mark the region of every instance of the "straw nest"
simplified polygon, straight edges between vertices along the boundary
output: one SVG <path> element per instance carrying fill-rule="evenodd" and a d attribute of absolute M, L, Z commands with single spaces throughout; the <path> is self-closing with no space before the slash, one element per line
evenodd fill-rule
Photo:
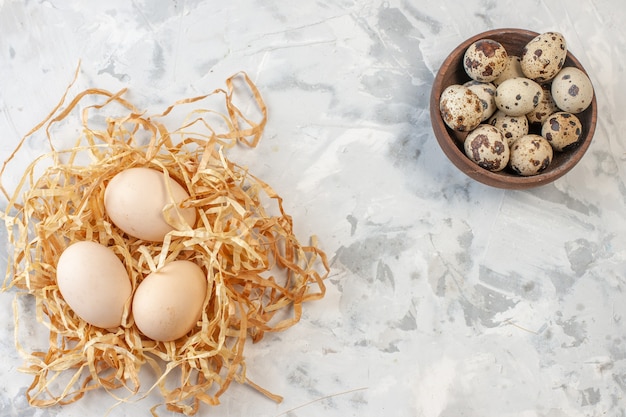
<path fill-rule="evenodd" d="M 282 399 L 247 379 L 243 349 L 248 341 L 259 341 L 265 333 L 284 330 L 300 321 L 303 303 L 322 298 L 329 269 L 327 259 L 313 237 L 307 245 L 300 244 L 294 233 L 292 219 L 283 209 L 282 199 L 269 185 L 228 159 L 226 151 L 237 144 L 255 147 L 263 132 L 267 118 L 266 106 L 256 86 L 244 72 L 226 79 L 226 89 L 218 89 L 207 95 L 178 101 L 158 115 L 146 116 L 125 99 L 126 90 L 115 93 L 91 88 L 68 100 L 71 85 L 49 116 L 26 135 L 3 165 L 0 174 L 0 188 L 7 201 L 6 210 L 0 214 L 6 225 L 10 249 L 8 267 L 2 290 L 17 289 L 14 304 L 17 348 L 26 360 L 23 370 L 34 376 L 26 395 L 30 404 L 39 407 L 76 402 L 90 390 L 105 389 L 122 403 L 159 389 L 167 409 L 193 416 L 202 402 L 214 406 L 233 381 L 248 384 L 278 402 Z M 87 324 L 69 308 L 59 291 L 55 276 L 56 263 L 63 250 L 73 242 L 93 240 L 110 248 L 125 264 L 133 289 L 149 274 L 175 258 L 195 261 L 205 272 L 208 284 L 201 319 L 187 335 L 172 342 L 156 342 L 144 336 L 135 326 L 128 306 L 119 328 L 106 330 Z M 161 244 L 130 238 L 110 222 L 104 210 L 103 197 L 107 182 L 121 170 L 138 166 L 158 169 L 181 184 L 191 197 L 184 205 L 197 208 L 198 219 L 194 227 L 170 232 Z M 36 319 L 47 327 L 49 343 L 48 350 L 28 352 L 18 338 L 18 321 L 31 319 L 18 316 L 18 297 L 35 297 Z M 8 192 L 2 180 L 28 140 L 47 140 L 50 151 L 30 163 L 14 190 Z M 55 128 L 74 118 L 81 125 L 74 145 L 61 150 L 55 147 Z M 258 116 L 256 122 L 245 116 L 235 102 L 237 93 L 249 98 Z M 169 129 L 164 121 L 171 112 L 192 106 L 179 128 Z M 141 391 L 140 371 L 145 366 L 157 375 L 147 388 Z M 207 100 L 216 98 L 223 104 L 220 110 L 199 107 Z"/>

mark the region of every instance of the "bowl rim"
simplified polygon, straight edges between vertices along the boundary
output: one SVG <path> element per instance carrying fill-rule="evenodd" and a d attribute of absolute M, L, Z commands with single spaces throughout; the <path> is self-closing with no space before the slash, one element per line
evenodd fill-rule
<path fill-rule="evenodd" d="M 549 171 L 532 176 L 503 175 L 499 172 L 493 172 L 479 166 L 473 162 L 456 146 L 444 146 L 455 140 L 450 136 L 449 129 L 444 123 L 439 110 L 439 104 L 440 94 L 446 86 L 443 85 L 443 76 L 446 70 L 450 68 L 457 62 L 454 57 L 465 51 L 472 43 L 481 39 L 496 36 L 504 36 L 508 34 L 525 35 L 531 39 L 540 34 L 527 29 L 511 28 L 498 28 L 476 34 L 462 42 L 449 53 L 440 66 L 432 85 L 430 99 L 430 110 L 431 126 L 442 151 L 457 168 L 469 177 L 486 185 L 507 189 L 526 189 L 541 186 L 553 182 L 567 173 L 580 161 L 590 146 L 595 131 L 597 119 L 597 105 L 595 87 L 591 105 L 591 116 L 586 138 L 573 150 L 578 154 L 578 158 L 570 158 L 562 164 Z M 588 76 L 587 72 L 581 63 L 568 49 L 567 58 Z M 445 138 L 434 129 L 437 124 L 444 126 Z"/>

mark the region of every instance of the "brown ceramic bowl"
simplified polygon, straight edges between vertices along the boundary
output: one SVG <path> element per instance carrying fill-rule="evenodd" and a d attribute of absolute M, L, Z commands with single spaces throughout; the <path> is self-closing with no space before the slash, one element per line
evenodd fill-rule
<path fill-rule="evenodd" d="M 453 84 L 462 84 L 470 80 L 464 70 L 462 61 L 466 49 L 475 41 L 486 38 L 492 39 L 501 43 L 510 55 L 520 56 L 523 47 L 539 33 L 521 29 L 497 29 L 478 34 L 466 40 L 454 49 L 442 64 L 435 78 L 430 97 L 430 114 L 433 130 L 441 148 L 453 164 L 467 175 L 475 180 L 490 186 L 507 189 L 525 189 L 544 185 L 556 180 L 572 169 L 581 159 L 590 145 L 595 129 L 597 118 L 597 105 L 595 95 L 590 106 L 584 112 L 577 114 L 581 122 L 583 130 L 581 139 L 578 144 L 562 152 L 554 152 L 554 157 L 548 168 L 538 175 L 525 177 L 516 174 L 508 168 L 498 172 L 492 172 L 481 167 L 473 162 L 465 155 L 462 144 L 467 132 L 458 132 L 447 127 L 442 118 L 439 108 L 440 95 L 445 88 Z M 564 66 L 573 66 L 585 71 L 581 64 L 569 51 Z M 531 127 L 531 133 L 537 133 L 537 127 Z"/>

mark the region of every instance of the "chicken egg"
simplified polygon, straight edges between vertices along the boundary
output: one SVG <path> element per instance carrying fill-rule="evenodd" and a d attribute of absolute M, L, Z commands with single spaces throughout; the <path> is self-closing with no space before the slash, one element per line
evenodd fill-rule
<path fill-rule="evenodd" d="M 90 241 L 79 241 L 66 248 L 59 257 L 56 269 L 56 278 L 60 293 L 71 309 L 84 321 L 97 327 L 108 329 L 117 327 L 121 324 L 125 306 L 131 295 L 132 290 L 130 280 L 126 269 L 122 262 L 111 249 L 96 242 Z"/>
<path fill-rule="evenodd" d="M 163 241 L 166 234 L 173 230 L 192 227 L 196 219 L 196 210 L 192 207 L 183 208 L 180 204 L 190 197 L 186 190 L 171 177 L 167 177 L 167 184 L 164 173 L 154 169 L 142 167 L 125 169 L 113 177 L 106 187 L 104 198 L 105 209 L 112 222 L 128 235 L 147 241 Z"/>
<path fill-rule="evenodd" d="M 200 318 L 207 288 L 207 282 L 205 274 L 197 264 L 186 260 L 178 260 L 167 263 L 161 268 L 145 277 L 138 286 L 133 297 L 132 310 L 136 326 L 145 336 L 156 341 L 169 341 L 178 339 L 190 331 L 196 324 Z"/>

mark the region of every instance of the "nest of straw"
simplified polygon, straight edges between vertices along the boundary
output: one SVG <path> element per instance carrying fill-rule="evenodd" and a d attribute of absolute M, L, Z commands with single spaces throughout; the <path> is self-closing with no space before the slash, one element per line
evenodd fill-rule
<path fill-rule="evenodd" d="M 244 72 L 226 79 L 226 89 L 219 89 L 208 95 L 181 100 L 156 116 L 146 116 L 124 98 L 125 89 L 115 94 L 97 89 L 84 90 L 68 102 L 70 87 L 48 117 L 25 136 L 0 170 L 0 188 L 8 203 L 1 217 L 7 228 L 10 250 L 7 272 L 2 289 L 18 288 L 14 304 L 17 348 L 26 360 L 23 370 L 34 376 L 26 395 L 31 405 L 41 407 L 76 402 L 90 390 L 105 389 L 122 402 L 160 389 L 166 409 L 192 416 L 203 402 L 214 406 L 233 381 L 248 384 L 278 402 L 282 399 L 247 379 L 243 349 L 248 341 L 259 341 L 265 333 L 284 330 L 300 321 L 303 303 L 322 298 L 329 269 L 327 259 L 313 238 L 307 245 L 300 244 L 294 234 L 292 219 L 283 209 L 281 198 L 270 186 L 227 158 L 227 148 L 240 144 L 255 147 L 266 124 L 267 110 L 258 89 Z M 196 262 L 206 274 L 208 283 L 202 315 L 194 329 L 177 341 L 159 342 L 148 339 L 136 327 L 128 307 L 118 328 L 106 330 L 87 324 L 69 308 L 56 285 L 55 270 L 58 257 L 73 241 L 94 240 L 112 249 L 125 265 L 134 290 L 144 277 L 175 258 Z M 147 242 L 127 236 L 107 219 L 102 198 L 108 181 L 121 170 L 138 166 L 158 169 L 184 186 L 191 197 L 185 204 L 198 210 L 196 227 L 170 232 L 162 243 Z M 36 319 L 47 327 L 50 336 L 48 350 L 27 352 L 18 338 L 18 296 L 35 297 Z M 45 136 L 51 151 L 30 163 L 13 192 L 6 191 L 2 178 L 27 141 Z M 222 110 L 195 108 L 178 128 L 169 130 L 163 121 L 178 106 L 199 104 L 209 96 L 221 98 Z M 53 128 L 76 114 L 82 130 L 73 147 L 55 149 Z M 251 121 L 235 104 L 234 95 L 240 86 L 249 96 L 261 120 Z M 119 114 L 94 127 L 92 112 L 103 114 L 113 105 Z M 146 391 L 141 389 L 140 370 L 145 366 L 157 375 Z"/>

